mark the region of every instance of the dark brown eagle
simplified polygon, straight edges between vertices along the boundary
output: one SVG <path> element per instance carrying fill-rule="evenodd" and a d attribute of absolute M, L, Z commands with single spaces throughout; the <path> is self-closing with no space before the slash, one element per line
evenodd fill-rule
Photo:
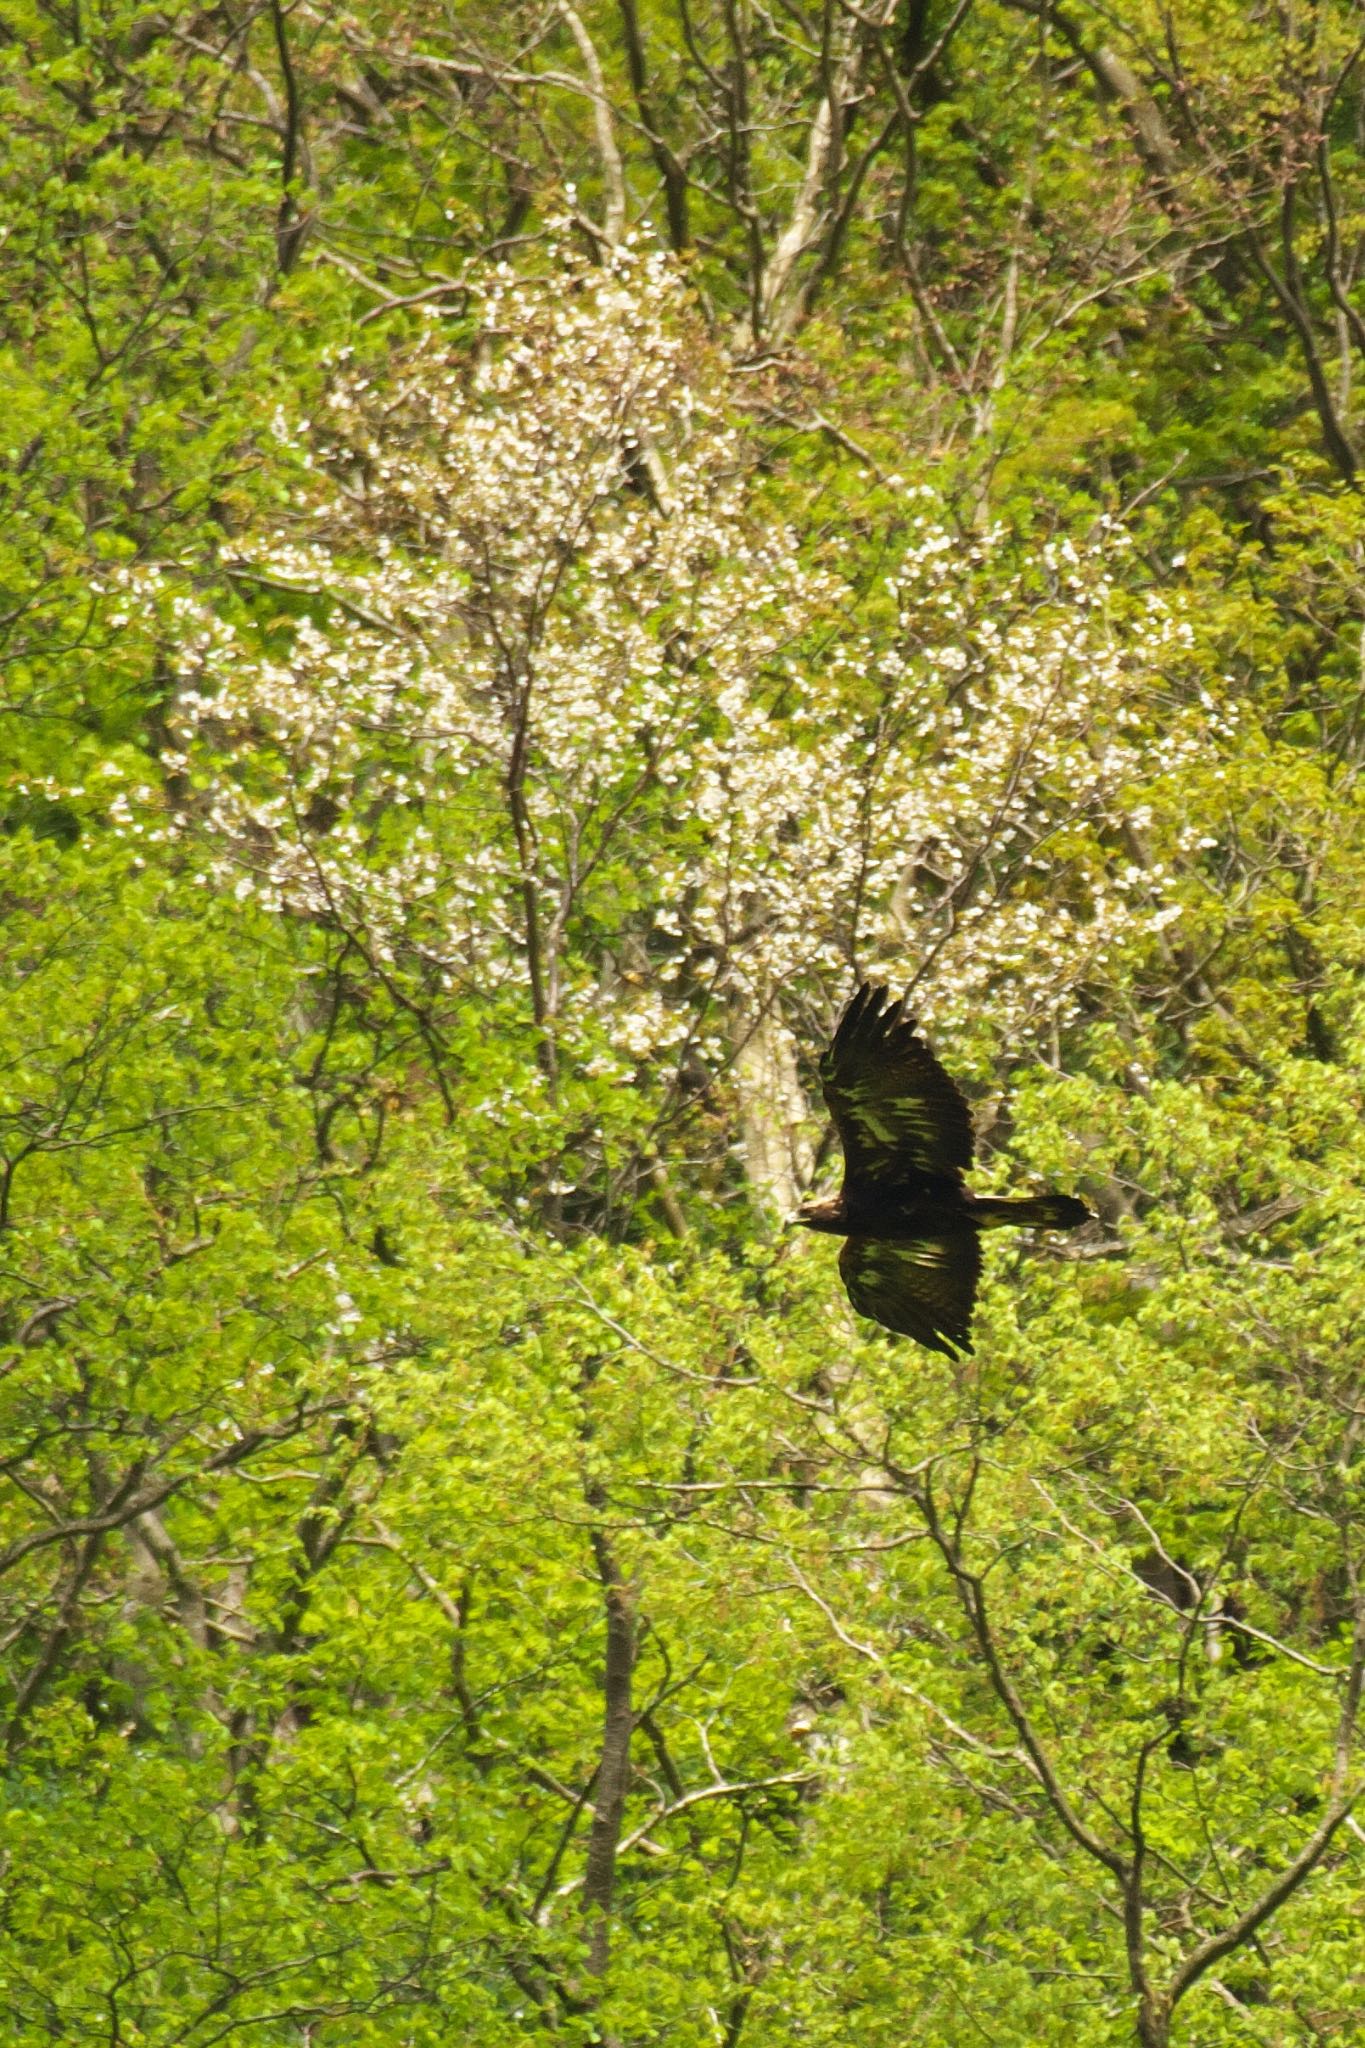
<path fill-rule="evenodd" d="M 890 1003 L 887 990 L 864 983 L 848 1004 L 818 1071 L 844 1154 L 844 1181 L 837 1198 L 804 1202 L 795 1220 L 809 1228 L 846 1236 L 838 1265 L 852 1304 L 859 1313 L 950 1357 L 970 1348 L 969 1329 L 981 1267 L 979 1233 L 1000 1226 L 1073 1229 L 1090 1219 L 1083 1202 L 1060 1193 L 1019 1200 L 973 1196 L 962 1176 L 973 1163 L 973 1128 L 968 1104 L 921 1037 L 903 1002 Z"/>

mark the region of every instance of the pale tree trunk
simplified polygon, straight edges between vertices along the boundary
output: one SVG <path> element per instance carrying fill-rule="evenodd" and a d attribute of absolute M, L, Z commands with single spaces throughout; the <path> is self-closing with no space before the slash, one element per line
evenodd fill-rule
<path fill-rule="evenodd" d="M 800 322 L 807 306 L 798 271 L 803 259 L 818 250 L 833 228 L 838 213 L 839 181 L 846 162 L 848 122 L 863 93 L 869 45 L 857 32 L 857 23 L 875 32 L 884 29 L 893 17 L 895 0 L 878 0 L 872 9 L 852 19 L 840 17 L 828 37 L 825 87 L 808 130 L 804 172 L 785 225 L 768 260 L 745 342 L 750 346 L 786 340 Z"/>
<path fill-rule="evenodd" d="M 739 1097 L 742 1133 L 748 1177 L 762 1201 L 784 1217 L 792 1214 L 810 1180 L 814 1162 L 806 1133 L 809 1110 L 799 1077 L 792 1036 L 767 1007 L 740 1040 L 734 1070 Z"/>

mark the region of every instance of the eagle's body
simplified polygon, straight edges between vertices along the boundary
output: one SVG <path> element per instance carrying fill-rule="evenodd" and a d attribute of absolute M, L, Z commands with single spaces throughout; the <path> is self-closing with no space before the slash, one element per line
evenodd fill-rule
<path fill-rule="evenodd" d="M 808 1227 L 846 1237 L 839 1267 L 855 1310 L 948 1356 L 970 1348 L 969 1328 L 981 1266 L 978 1238 L 981 1230 L 1006 1225 L 1071 1229 L 1088 1220 L 1089 1211 L 1075 1198 L 1052 1194 L 1025 1200 L 975 1197 L 962 1180 L 973 1159 L 973 1130 L 968 1106 L 899 1003 L 889 1003 L 886 989 L 863 984 L 847 1006 L 820 1067 L 823 1090 L 844 1151 L 845 1177 L 838 1197 L 804 1204 L 796 1220 Z"/>

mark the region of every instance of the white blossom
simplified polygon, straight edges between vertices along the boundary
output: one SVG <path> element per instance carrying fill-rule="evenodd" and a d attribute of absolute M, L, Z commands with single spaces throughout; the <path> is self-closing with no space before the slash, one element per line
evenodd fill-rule
<path fill-rule="evenodd" d="M 340 361 L 319 423 L 276 419 L 276 436 L 312 456 L 311 481 L 289 520 L 241 544 L 230 569 L 261 608 L 250 630 L 217 612 L 171 571 L 119 570 L 123 602 L 167 609 L 175 625 L 172 765 L 198 788 L 178 821 L 206 835 L 220 883 L 285 915 L 314 917 L 358 934 L 385 971 L 417 964 L 447 988 L 530 988 L 537 976 L 558 1039 L 600 1078 L 694 1047 L 724 1059 L 720 1010 L 751 1015 L 789 985 L 847 989 L 852 964 L 900 979 L 923 967 L 922 1007 L 949 1023 L 990 1008 L 1005 1033 L 1055 1029 L 1119 948 L 1158 935 L 1178 913 L 1178 875 L 1135 843 L 1225 726 L 1208 692 L 1174 687 L 1192 637 L 1174 602 L 1124 596 L 1124 533 L 1102 522 L 1093 543 L 1051 542 L 1028 570 L 1010 572 L 1010 539 L 997 531 L 963 542 L 917 486 L 875 607 L 826 548 L 814 567 L 796 533 L 765 518 L 749 452 L 666 257 L 637 243 L 599 269 L 567 256 L 542 280 L 493 268 L 476 307 L 480 346 L 453 345 L 437 321 L 380 373 Z M 138 830 L 147 806 L 123 789 L 110 811 L 119 830 Z M 1204 817 L 1172 853 L 1210 845 Z"/>

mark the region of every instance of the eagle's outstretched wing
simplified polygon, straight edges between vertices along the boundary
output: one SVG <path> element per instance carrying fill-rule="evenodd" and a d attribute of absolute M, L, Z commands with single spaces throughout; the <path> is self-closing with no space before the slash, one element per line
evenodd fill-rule
<path fill-rule="evenodd" d="M 902 1003 L 890 1003 L 886 988 L 863 984 L 847 1005 L 819 1071 L 826 1101 L 835 1122 L 845 1157 L 846 1184 L 867 1181 L 901 1182 L 915 1175 L 957 1175 L 973 1163 L 972 1117 L 964 1098 L 916 1031 Z"/>
<path fill-rule="evenodd" d="M 981 1254 L 975 1232 L 965 1231 L 948 1237 L 910 1240 L 880 1240 L 854 1236 L 847 1239 L 840 1252 L 839 1268 L 852 1304 L 859 1313 L 950 1357 L 971 1349 L 969 1330 L 981 1267 Z"/>

